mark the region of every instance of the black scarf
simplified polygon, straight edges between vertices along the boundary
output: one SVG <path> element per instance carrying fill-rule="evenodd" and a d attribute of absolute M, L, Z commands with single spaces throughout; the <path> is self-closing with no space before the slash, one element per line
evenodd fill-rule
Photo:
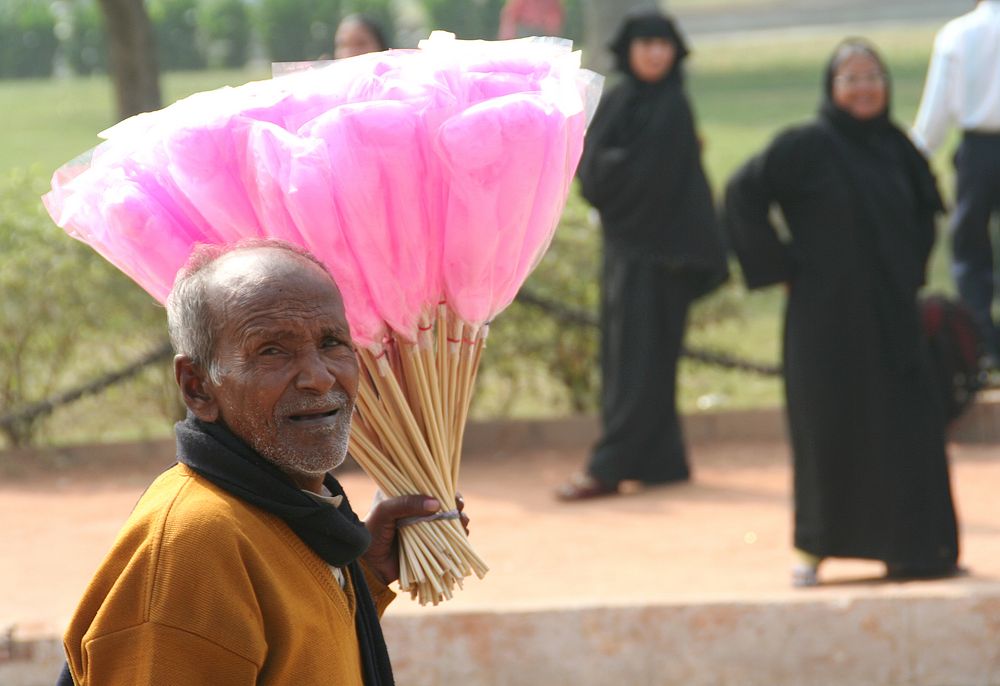
<path fill-rule="evenodd" d="M 883 334 L 887 340 L 890 366 L 905 370 L 917 363 L 921 337 L 919 318 L 916 306 L 916 294 L 924 279 L 927 259 L 934 241 L 934 216 L 944 209 L 933 174 L 926 160 L 902 130 L 892 122 L 888 105 L 878 116 L 865 120 L 859 120 L 833 102 L 833 89 L 839 49 L 828 65 L 824 77 L 825 96 L 819 111 L 819 126 L 827 135 L 854 202 L 857 240 L 862 253 L 870 262 L 870 272 L 875 278 L 872 290 Z M 887 103 L 891 93 L 888 70 L 874 48 L 858 40 L 850 41 L 871 56 L 885 75 Z"/>
<path fill-rule="evenodd" d="M 334 496 L 344 496 L 338 508 L 316 501 L 294 484 L 283 472 L 253 450 L 222 425 L 203 422 L 189 415 L 187 419 L 175 425 L 178 460 L 219 487 L 247 502 L 279 517 L 319 556 L 329 564 L 346 568 L 354 588 L 356 602 L 355 621 L 365 684 L 369 686 L 391 686 L 394 682 L 388 655 L 376 609 L 358 560 L 370 543 L 370 535 L 353 511 L 339 482 L 327 473 L 324 484 Z"/>

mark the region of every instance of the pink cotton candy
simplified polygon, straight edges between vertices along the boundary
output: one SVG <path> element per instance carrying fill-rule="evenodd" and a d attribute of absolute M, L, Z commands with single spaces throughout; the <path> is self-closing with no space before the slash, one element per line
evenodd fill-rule
<path fill-rule="evenodd" d="M 552 125 L 544 104 L 531 94 L 518 94 L 488 101 L 470 108 L 445 124 L 440 130 L 438 150 L 450 169 L 451 192 L 446 212 L 442 270 L 446 300 L 462 319 L 472 324 L 483 324 L 498 310 L 517 268 L 545 157 L 546 141 Z"/>
<path fill-rule="evenodd" d="M 539 177 L 536 199 L 526 231 L 518 264 L 505 290 L 499 299 L 498 308 L 493 312 L 492 317 L 511 303 L 520 287 L 538 264 L 549 246 L 559 222 L 576 168 L 582 154 L 585 113 L 581 112 L 556 124 L 561 129 L 547 139 L 546 159 Z"/>
<path fill-rule="evenodd" d="M 266 235 L 251 205 L 242 177 L 243 166 L 252 159 L 243 148 L 236 146 L 240 135 L 239 128 L 248 124 L 237 116 L 209 127 L 189 127 L 173 132 L 164 142 L 168 173 L 193 206 L 214 229 L 224 242 L 235 242 L 245 238 L 260 237 Z"/>
<path fill-rule="evenodd" d="M 483 324 L 508 305 L 549 244 L 579 160 L 586 119 L 596 101 L 597 79 L 585 76 L 566 42 L 464 42 L 436 33 L 417 50 L 391 51 L 326 64 L 271 80 L 196 94 L 157 112 L 140 115 L 108 129 L 89 161 L 76 161 L 57 171 L 44 203 L 55 221 L 73 236 L 89 244 L 162 302 L 179 270 L 197 243 L 230 243 L 253 237 L 279 238 L 307 248 L 329 268 L 339 286 L 355 340 L 363 346 L 378 347 L 389 331 L 413 341 L 423 318 L 434 312 L 442 297 L 469 325 Z"/>
<path fill-rule="evenodd" d="M 111 246 L 123 270 L 132 276 L 158 301 L 163 302 L 170 290 L 177 272 L 187 259 L 191 249 L 191 244 L 172 222 L 168 213 L 139 187 L 129 184 L 120 184 L 110 191 L 102 208 L 107 227 L 107 237 L 105 244 Z M 156 259 L 140 258 L 143 253 L 152 250 L 156 251 Z"/>
<path fill-rule="evenodd" d="M 331 191 L 333 184 L 333 173 L 324 142 L 313 139 L 289 157 L 289 185 L 285 198 L 286 206 L 303 240 L 303 245 L 328 267 L 341 292 L 354 340 L 360 345 L 367 347 L 380 343 L 386 332 L 385 324 L 376 310 L 359 265 L 348 243 L 345 228 Z"/>
<path fill-rule="evenodd" d="M 331 191 L 343 225 L 350 227 L 347 241 L 358 263 L 376 307 L 391 328 L 408 337 L 413 337 L 419 317 L 425 279 L 420 254 L 425 242 L 423 199 L 419 186 L 420 161 L 413 153 L 417 117 L 406 104 L 390 101 L 380 101 L 340 107 L 315 120 L 306 131 L 311 136 L 326 141 L 332 178 Z"/>
<path fill-rule="evenodd" d="M 297 245 L 303 245 L 304 241 L 285 203 L 285 191 L 290 185 L 290 162 L 303 144 L 303 140 L 273 124 L 266 122 L 252 122 L 239 129 L 235 137 L 242 154 L 247 158 L 242 167 L 241 181 L 258 224 L 268 237 L 284 240 Z"/>

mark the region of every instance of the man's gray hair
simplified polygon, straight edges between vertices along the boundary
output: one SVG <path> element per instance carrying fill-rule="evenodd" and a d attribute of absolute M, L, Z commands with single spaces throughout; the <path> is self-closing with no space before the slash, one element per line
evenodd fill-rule
<path fill-rule="evenodd" d="M 328 274 L 326 266 L 305 249 L 284 241 L 273 239 L 250 239 L 227 245 L 200 245 L 195 248 L 185 265 L 178 273 L 166 303 L 169 336 L 176 355 L 184 355 L 205 372 L 213 383 L 219 383 L 219 365 L 214 353 L 216 339 L 223 323 L 218 320 L 218 313 L 210 301 L 209 285 L 214 271 L 213 266 L 220 258 L 230 253 L 246 250 L 269 248 L 291 252 L 316 264 Z"/>

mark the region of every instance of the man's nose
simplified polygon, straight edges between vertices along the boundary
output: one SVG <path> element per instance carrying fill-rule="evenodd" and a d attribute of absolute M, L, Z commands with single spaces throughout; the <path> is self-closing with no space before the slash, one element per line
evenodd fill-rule
<path fill-rule="evenodd" d="M 337 379 L 329 362 L 319 350 L 313 350 L 301 354 L 299 369 L 296 378 L 296 389 L 321 393 L 327 392 L 337 383 Z"/>

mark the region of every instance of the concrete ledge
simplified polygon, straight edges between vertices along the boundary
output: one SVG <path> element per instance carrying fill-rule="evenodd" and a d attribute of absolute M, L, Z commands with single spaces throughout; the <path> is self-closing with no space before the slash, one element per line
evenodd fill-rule
<path fill-rule="evenodd" d="M 666 686 L 986 686 L 1000 684 L 1000 585 L 990 584 L 976 592 L 908 595 L 905 591 L 868 595 L 803 592 L 800 599 L 769 600 L 625 607 L 586 607 L 558 610 L 387 618 L 385 625 L 399 684 L 427 686 L 452 683 L 468 686 L 581 686 L 613 683 Z"/>
<path fill-rule="evenodd" d="M 520 451 L 532 449 L 571 450 L 587 451 L 599 437 L 600 427 L 598 418 L 594 416 L 578 416 L 566 418 L 542 420 L 509 420 L 486 422 L 472 422 L 466 429 L 464 447 L 469 456 L 492 453 Z M 687 440 L 694 443 L 719 440 L 734 441 L 769 441 L 784 440 L 787 432 L 784 411 L 780 408 L 766 408 L 685 415 L 682 421 Z"/>
<path fill-rule="evenodd" d="M 603 606 L 453 613 L 440 609 L 427 614 L 388 616 L 383 622 L 398 683 L 408 686 L 459 684 L 466 686 L 594 686 L 610 683 L 667 686 L 988 686 L 1000 684 L 1000 583 L 989 582 L 913 592 L 903 586 L 885 592 L 837 593 L 824 588 L 781 598 L 633 606 Z M 6 652 L 0 651 L 0 683 L 9 686 L 38 686 L 52 684 L 63 660 L 58 639 L 38 638 L 9 643 Z"/>

